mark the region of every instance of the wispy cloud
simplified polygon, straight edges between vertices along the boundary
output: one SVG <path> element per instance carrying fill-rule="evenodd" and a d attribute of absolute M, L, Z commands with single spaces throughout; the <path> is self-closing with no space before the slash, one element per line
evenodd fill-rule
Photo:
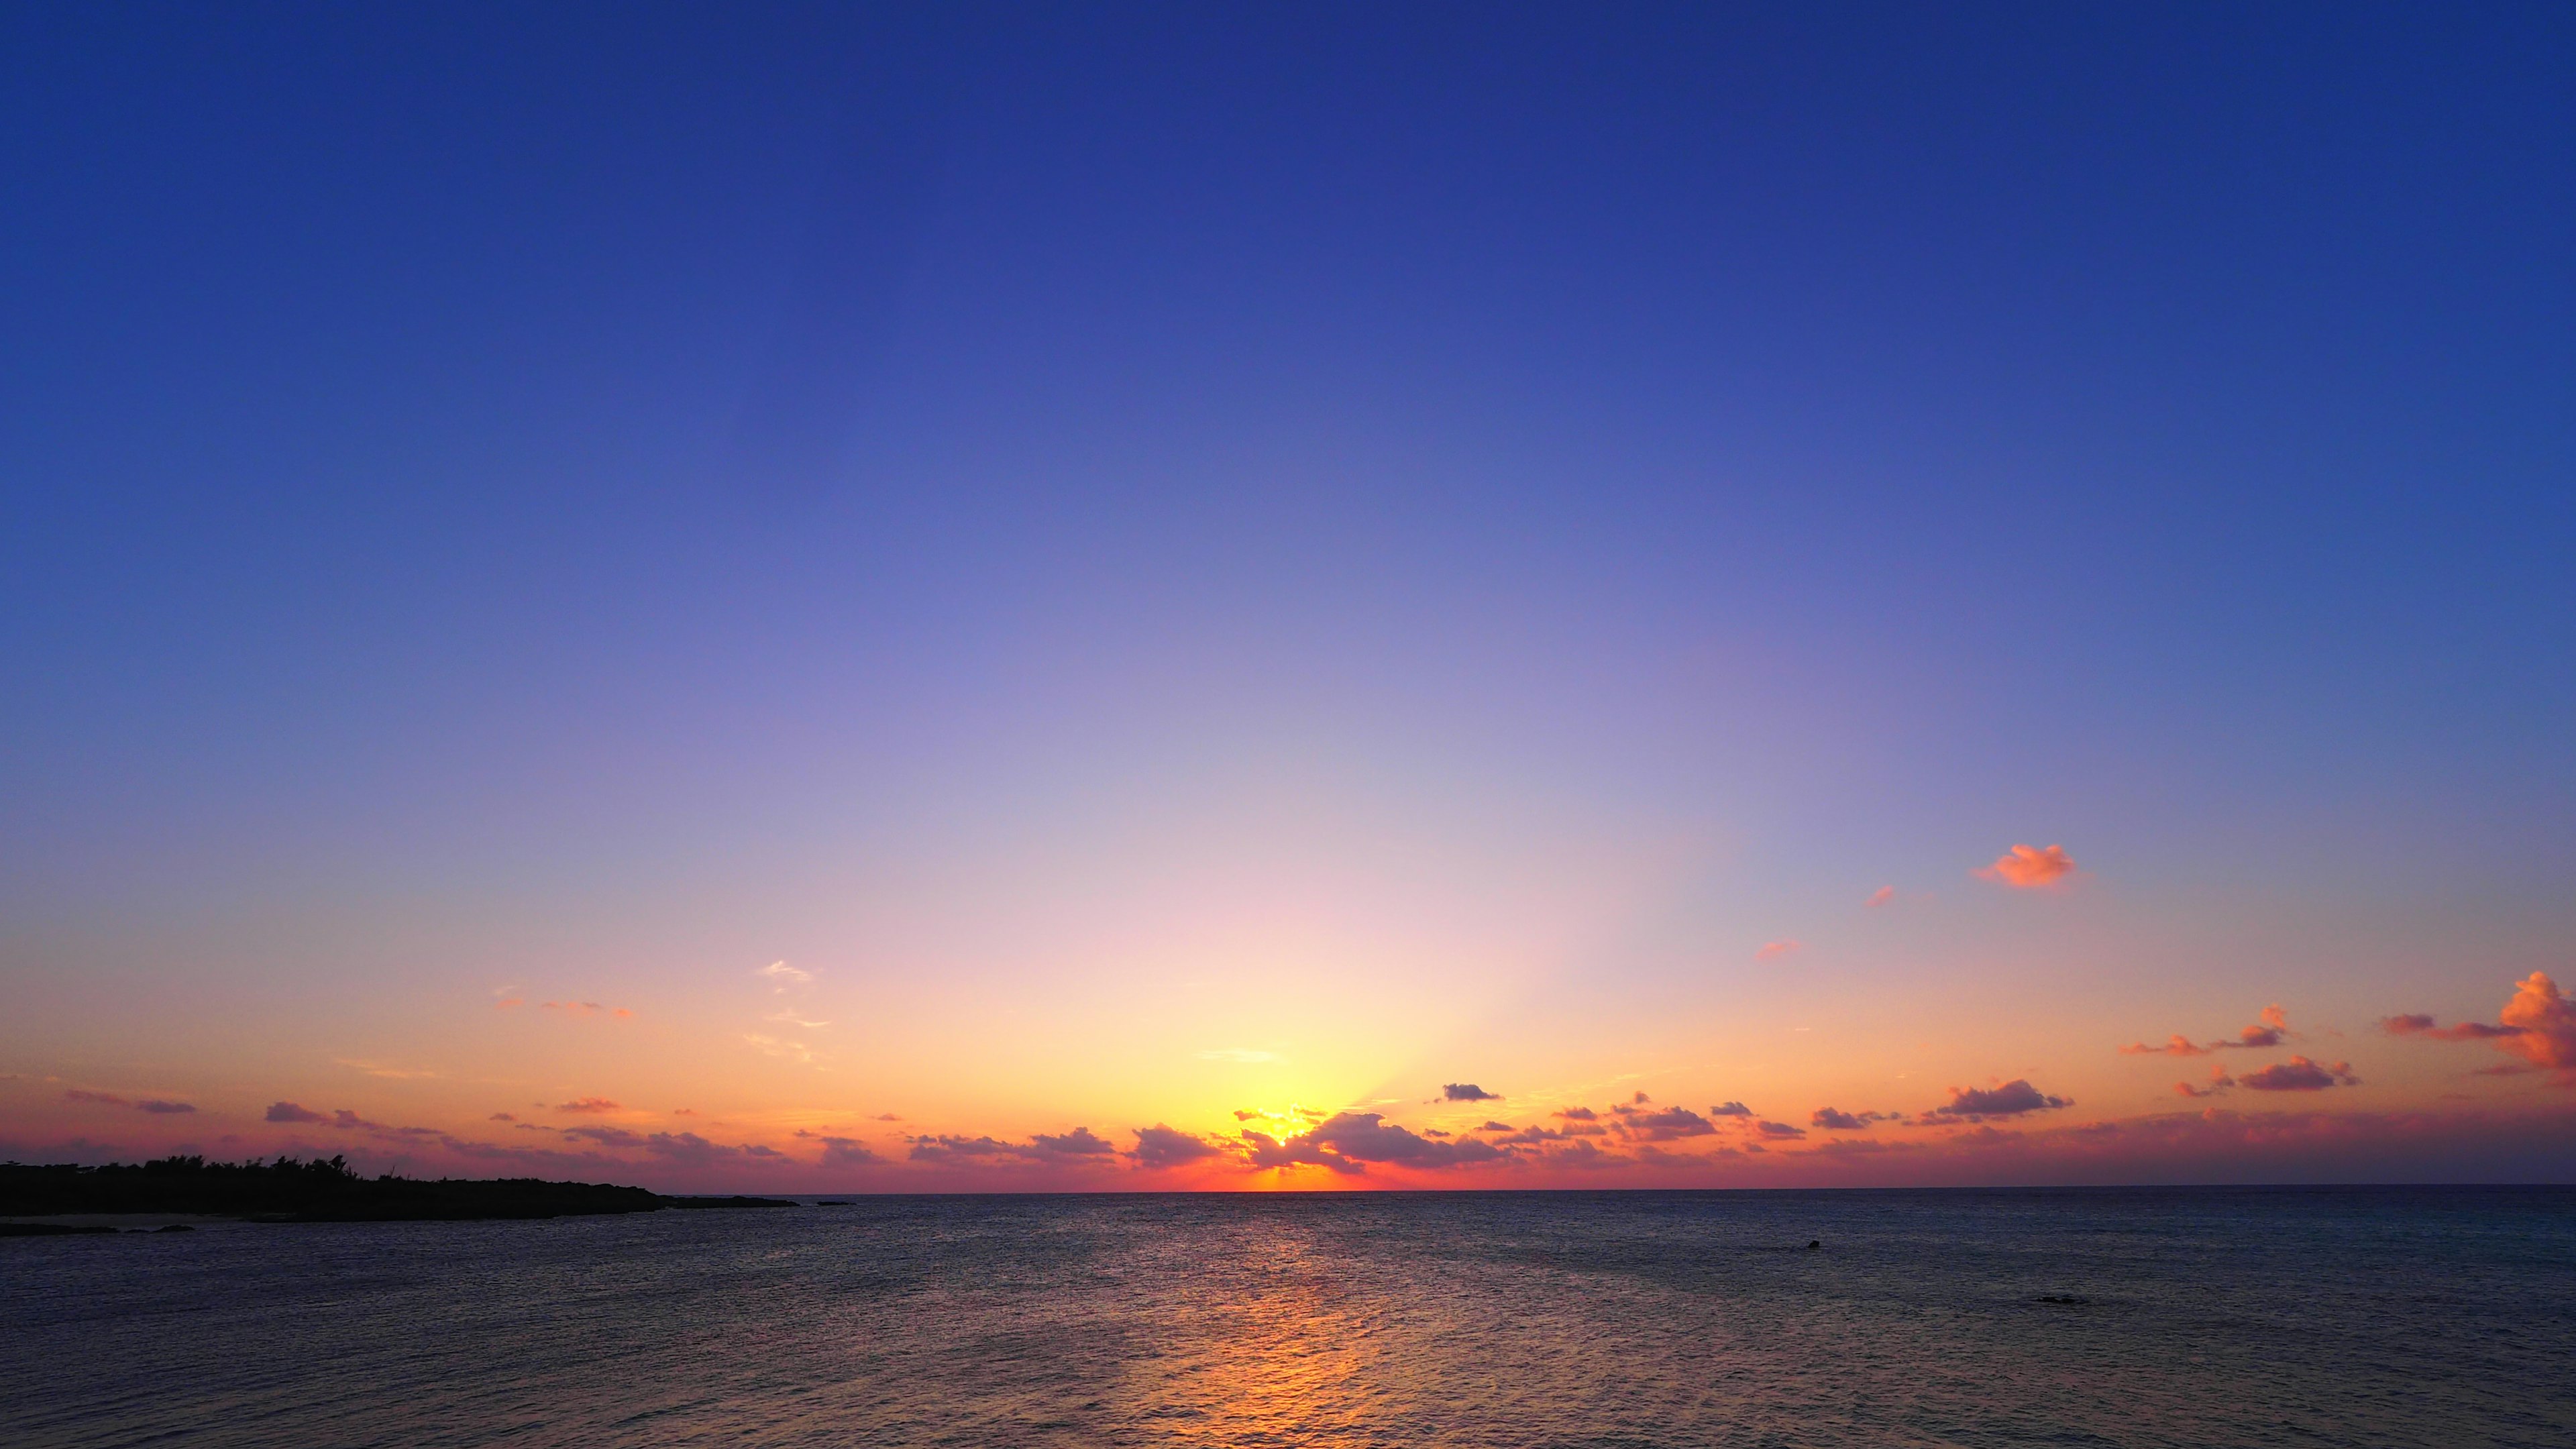
<path fill-rule="evenodd" d="M 1802 952 L 1805 948 L 1801 941 L 1789 937 L 1771 941 L 1758 948 L 1754 955 L 1757 961 L 1775 960 Z"/>
<path fill-rule="evenodd" d="M 2016 844 L 1989 865 L 1975 872 L 1980 877 L 2017 889 L 2032 889 L 2053 886 L 2076 871 L 2077 865 L 2060 845 L 2034 847 L 2024 844 Z"/>
<path fill-rule="evenodd" d="M 554 1105 L 553 1111 L 569 1114 L 605 1114 L 623 1110 L 621 1104 L 613 1100 L 596 1096 L 585 1096 Z"/>
<path fill-rule="evenodd" d="M 540 1003 L 542 1009 L 558 1011 L 570 1016 L 606 1015 L 615 1018 L 629 1018 L 635 1014 L 629 1008 L 611 1008 L 594 1001 L 567 1001 L 547 1001 Z"/>
<path fill-rule="evenodd" d="M 1866 908 L 1877 908 L 1887 906 L 1895 900 L 1896 890 L 1893 885 L 1884 885 L 1872 893 L 1864 902 Z"/>
<path fill-rule="evenodd" d="M 758 969 L 754 974 L 773 983 L 778 989 L 783 990 L 790 985 L 809 983 L 815 979 L 812 973 L 790 966 L 783 959 Z"/>

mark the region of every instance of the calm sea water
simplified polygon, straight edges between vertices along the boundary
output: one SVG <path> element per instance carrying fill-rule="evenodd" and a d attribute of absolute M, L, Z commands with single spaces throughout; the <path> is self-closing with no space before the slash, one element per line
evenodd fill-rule
<path fill-rule="evenodd" d="M 0 1440 L 12 1445 L 2011 1445 L 2576 1445 L 2576 1192 L 2492 1190 L 2226 1191 L 863 1198 L 847 1207 L 486 1224 L 218 1226 L 184 1236 L 0 1240 Z"/>

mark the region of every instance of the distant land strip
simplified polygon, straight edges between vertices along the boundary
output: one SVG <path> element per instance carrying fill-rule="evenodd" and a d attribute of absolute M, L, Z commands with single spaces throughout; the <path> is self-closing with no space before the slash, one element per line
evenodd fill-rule
<path fill-rule="evenodd" d="M 225 1163 L 184 1155 L 132 1165 L 0 1164 L 0 1218 L 101 1214 L 183 1214 L 278 1222 L 451 1221 L 653 1212 L 668 1209 L 787 1207 L 795 1203 L 772 1198 L 666 1196 L 638 1187 L 532 1179 L 415 1179 L 386 1174 L 369 1179 L 350 1169 L 342 1157 Z"/>

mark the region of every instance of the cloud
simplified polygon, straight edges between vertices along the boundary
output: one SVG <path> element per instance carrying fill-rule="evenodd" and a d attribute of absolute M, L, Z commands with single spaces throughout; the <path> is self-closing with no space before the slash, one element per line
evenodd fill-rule
<path fill-rule="evenodd" d="M 1664 1110 L 1630 1116 L 1621 1124 L 1629 1136 L 1644 1141 L 1666 1141 L 1713 1134 L 1717 1129 L 1708 1119 L 1685 1108 L 1675 1107 Z"/>
<path fill-rule="evenodd" d="M 2076 864 L 2059 845 L 2036 848 L 2023 844 L 2016 844 L 1991 864 L 1974 873 L 1980 877 L 2017 889 L 2032 889 L 2054 885 L 2077 870 Z"/>
<path fill-rule="evenodd" d="M 507 1111 L 490 1114 L 487 1120 L 502 1122 L 516 1122 L 518 1117 Z"/>
<path fill-rule="evenodd" d="M 1502 1099 L 1502 1094 L 1487 1091 L 1477 1084 L 1452 1082 L 1443 1085 L 1441 1100 L 1452 1102 L 1498 1101 Z"/>
<path fill-rule="evenodd" d="M 72 1102 L 123 1107 L 132 1105 L 129 1099 L 110 1093 L 84 1089 L 70 1089 L 65 1092 L 65 1099 Z"/>
<path fill-rule="evenodd" d="M 2278 1046 L 2291 1032 L 2284 1009 L 2276 1002 L 2262 1009 L 2257 1023 L 2243 1027 L 2235 1039 L 2220 1039 L 2199 1046 L 2180 1034 L 2173 1034 L 2165 1045 L 2151 1047 L 2137 1042 L 2120 1048 L 2121 1054 L 2144 1055 L 2202 1056 L 2218 1050 L 2259 1050 Z"/>
<path fill-rule="evenodd" d="M 2500 1024 L 2463 1022 L 2447 1028 L 2436 1026 L 2434 1017 L 2416 1012 L 2382 1019 L 2382 1029 L 2392 1035 L 2418 1036 L 2447 1041 L 2486 1040 L 2525 1060 L 2532 1068 L 2553 1071 L 2562 1083 L 2576 1084 L 2576 1001 L 2570 1001 L 2547 973 L 2536 972 L 2516 984 L 2515 993 L 2500 1011 Z"/>
<path fill-rule="evenodd" d="M 1595 1110 L 1585 1106 L 1576 1106 L 1555 1111 L 1552 1115 L 1562 1119 L 1587 1122 L 1595 1120 L 1598 1115 Z"/>
<path fill-rule="evenodd" d="M 1927 1120 L 1950 1119 L 1977 1122 L 1993 1117 L 2010 1117 L 2038 1111 L 2058 1109 L 2073 1105 L 2071 1100 L 2041 1093 L 2025 1079 L 2018 1079 L 1990 1089 L 1965 1089 L 1951 1087 L 1951 1102 L 1929 1110 Z"/>
<path fill-rule="evenodd" d="M 327 1120 L 324 1114 L 312 1111 L 292 1102 L 278 1101 L 265 1110 L 264 1120 L 271 1123 L 320 1123 Z"/>
<path fill-rule="evenodd" d="M 809 1045 L 799 1041 L 785 1040 L 761 1034 L 745 1033 L 740 1040 L 766 1055 L 797 1065 L 823 1070 Z"/>
<path fill-rule="evenodd" d="M 832 1023 L 827 1020 L 813 1020 L 805 1019 L 790 1011 L 782 1011 L 768 1015 L 763 1019 L 806 1029 L 827 1029 Z"/>
<path fill-rule="evenodd" d="M 2277 1063 L 2238 1078 L 2238 1084 L 2255 1091 L 2318 1091 L 2338 1085 L 2351 1086 L 2360 1084 L 2348 1062 L 2336 1062 L 2330 1067 L 2321 1065 L 2304 1056 L 2293 1055 L 2286 1063 Z"/>
<path fill-rule="evenodd" d="M 1895 1114 L 1873 1112 L 1847 1113 L 1828 1106 L 1816 1110 L 1811 1116 L 1811 1126 L 1838 1131 L 1852 1131 L 1865 1130 L 1877 1121 L 1895 1120 Z"/>
<path fill-rule="evenodd" d="M 561 1130 L 561 1136 L 591 1141 L 603 1146 L 622 1148 L 643 1146 L 647 1142 L 644 1137 L 626 1129 L 606 1126 L 586 1125 Z"/>
<path fill-rule="evenodd" d="M 1238 1047 L 1200 1050 L 1194 1054 L 1197 1059 L 1245 1064 L 1253 1064 L 1282 1060 L 1277 1054 L 1263 1050 Z"/>
<path fill-rule="evenodd" d="M 184 1102 L 158 1099 L 143 1099 L 133 1104 L 138 1111 L 154 1114 L 184 1114 L 196 1112 L 196 1107 L 192 1104 Z"/>
<path fill-rule="evenodd" d="M 1093 1133 L 1086 1127 L 1076 1127 L 1071 1132 L 1059 1135 L 1033 1134 L 1030 1149 L 1033 1155 L 1049 1158 L 1073 1158 L 1104 1157 L 1116 1151 L 1111 1143 Z"/>
<path fill-rule="evenodd" d="M 1709 1112 L 1712 1117 L 1729 1118 L 1748 1118 L 1754 1115 L 1741 1101 L 1729 1101 L 1712 1107 Z"/>
<path fill-rule="evenodd" d="M 623 1110 L 620 1103 L 603 1097 L 585 1096 L 555 1105 L 553 1109 L 559 1113 L 580 1114 L 603 1114 Z"/>
<path fill-rule="evenodd" d="M 1754 1125 L 1756 1132 L 1764 1138 L 1781 1139 L 1793 1139 L 1806 1137 L 1806 1131 L 1793 1125 L 1763 1120 L 1757 1120 Z"/>
<path fill-rule="evenodd" d="M 1803 943 L 1790 937 L 1767 942 L 1755 952 L 1755 960 L 1760 961 L 1774 960 L 1801 952 L 1804 948 Z"/>
<path fill-rule="evenodd" d="M 788 984 L 802 984 L 811 982 L 814 978 L 813 974 L 788 965 L 785 961 L 779 960 L 752 973 L 777 984 L 782 991 Z"/>
<path fill-rule="evenodd" d="M 1111 1143 L 1081 1126 L 1066 1134 L 1035 1134 L 1027 1144 L 1002 1142 L 987 1135 L 970 1138 L 951 1134 L 925 1135 L 912 1138 L 909 1156 L 920 1161 L 954 1163 L 1008 1159 L 1025 1162 L 1068 1164 L 1104 1160 L 1116 1150 Z"/>
<path fill-rule="evenodd" d="M 439 1076 L 437 1072 L 421 1069 L 406 1069 L 368 1060 L 339 1058 L 334 1063 L 379 1078 L 400 1080 L 433 1079 Z"/>
<path fill-rule="evenodd" d="M 648 1151 L 670 1160 L 696 1166 L 745 1157 L 774 1157 L 780 1155 L 774 1149 L 759 1145 L 739 1146 L 715 1143 L 693 1132 L 655 1132 L 645 1138 L 643 1144 Z"/>
<path fill-rule="evenodd" d="M 609 1008 L 595 1001 L 547 1001 L 540 1004 L 543 1009 L 557 1010 L 573 1016 L 586 1016 L 604 1013 L 615 1018 L 631 1018 L 634 1014 L 630 1008 Z"/>
<path fill-rule="evenodd" d="M 864 1141 L 844 1136 L 820 1136 L 818 1140 L 823 1143 L 823 1153 L 819 1166 L 860 1166 L 882 1164 L 885 1160 Z"/>
<path fill-rule="evenodd" d="M 2180 1034 L 2173 1034 L 2166 1044 L 2152 1047 L 2141 1043 L 2135 1043 L 2119 1048 L 2120 1054 L 2139 1055 L 2164 1054 L 2185 1057 L 2206 1055 L 2210 1049 L 2195 1044 Z"/>
<path fill-rule="evenodd" d="M 1868 908 L 1882 907 L 1894 902 L 1896 891 L 1892 885 L 1883 885 L 1871 894 L 1864 902 L 1864 906 Z"/>
<path fill-rule="evenodd" d="M 1159 1123 L 1153 1126 L 1132 1129 L 1137 1141 L 1136 1148 L 1129 1155 L 1140 1168 L 1147 1170 L 1165 1169 L 1224 1155 L 1224 1149 L 1199 1137 Z"/>
<path fill-rule="evenodd" d="M 1380 1113 L 1335 1113 L 1310 1133 L 1280 1141 L 1252 1131 L 1243 1134 L 1252 1164 L 1259 1167 L 1281 1167 L 1304 1162 L 1346 1173 L 1357 1173 L 1373 1162 L 1416 1168 L 1435 1169 L 1505 1159 L 1506 1150 L 1481 1139 L 1432 1140 L 1399 1126 L 1385 1125 Z"/>

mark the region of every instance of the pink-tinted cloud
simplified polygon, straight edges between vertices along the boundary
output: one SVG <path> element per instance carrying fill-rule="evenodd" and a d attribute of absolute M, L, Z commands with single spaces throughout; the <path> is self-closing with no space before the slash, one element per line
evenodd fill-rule
<path fill-rule="evenodd" d="M 1717 1118 L 1748 1118 L 1754 1115 L 1741 1101 L 1729 1101 L 1713 1106 L 1710 1110 L 1710 1116 Z"/>
<path fill-rule="evenodd" d="M 1772 1139 L 1794 1139 L 1803 1138 L 1807 1135 L 1805 1130 L 1793 1125 L 1758 1119 L 1754 1124 L 1754 1130 L 1762 1137 Z"/>
<path fill-rule="evenodd" d="M 1803 943 L 1795 939 L 1783 938 L 1766 943 L 1755 952 L 1756 961 L 1776 960 L 1805 950 Z"/>
<path fill-rule="evenodd" d="M 2237 1084 L 2224 1068 L 2212 1067 L 2208 1084 L 2197 1088 L 2188 1082 L 2175 1082 L 2174 1089 L 2176 1094 L 2188 1098 L 2201 1098 L 2221 1095 Z"/>
<path fill-rule="evenodd" d="M 2569 1000 L 2547 973 L 2537 972 L 2520 982 L 2500 1013 L 2500 1024 L 2465 1022 L 2441 1028 L 2429 1014 L 2411 1013 L 2383 1018 L 2381 1028 L 2393 1036 L 2417 1036 L 2446 1041 L 2486 1040 L 2525 1060 L 2531 1068 L 2555 1072 L 2561 1082 L 2576 1084 L 2576 1001 Z"/>
<path fill-rule="evenodd" d="M 2078 869 L 2076 864 L 2060 845 L 2042 847 L 2016 844 L 1992 863 L 1976 872 L 1978 876 L 2017 889 L 2033 889 L 2055 885 Z"/>
<path fill-rule="evenodd" d="M 78 1103 L 124 1107 L 132 1105 L 129 1099 L 115 1094 L 86 1089 L 71 1089 L 64 1092 L 65 1100 Z"/>
<path fill-rule="evenodd" d="M 79 1103 L 129 1108 L 149 1114 L 162 1115 L 189 1114 L 197 1110 L 194 1105 L 186 1102 L 162 1099 L 130 1099 L 113 1093 L 84 1089 L 70 1089 L 64 1093 L 66 1100 Z"/>
<path fill-rule="evenodd" d="M 2149 1046 L 2142 1043 L 2133 1043 L 2119 1049 L 2122 1054 L 2139 1055 L 2165 1054 L 2184 1057 L 2206 1055 L 2210 1049 L 2195 1044 L 2180 1034 L 2173 1034 L 2165 1045 Z"/>
<path fill-rule="evenodd" d="M 321 1123 L 328 1120 L 324 1114 L 310 1110 L 292 1102 L 278 1101 L 265 1110 L 264 1120 L 270 1123 Z"/>
<path fill-rule="evenodd" d="M 552 1109 L 560 1113 L 575 1114 L 605 1114 L 623 1110 L 620 1103 L 603 1097 L 587 1096 L 558 1104 Z"/>
<path fill-rule="evenodd" d="M 1978 1122 L 1991 1118 L 2018 1116 L 2034 1112 L 2058 1109 L 2073 1105 L 2071 1100 L 2041 1093 L 2025 1079 L 2016 1079 L 1989 1089 L 1950 1088 L 1951 1102 L 1927 1111 L 1926 1120 L 1950 1119 Z"/>
<path fill-rule="evenodd" d="M 593 1125 L 585 1125 L 560 1130 L 563 1137 L 590 1141 L 603 1146 L 622 1148 L 645 1146 L 646 1139 L 641 1135 L 623 1128 Z"/>
<path fill-rule="evenodd" d="M 1864 902 L 1864 906 L 1868 908 L 1884 907 L 1894 901 L 1896 894 L 1895 888 L 1891 885 L 1884 885 L 1872 893 Z"/>

